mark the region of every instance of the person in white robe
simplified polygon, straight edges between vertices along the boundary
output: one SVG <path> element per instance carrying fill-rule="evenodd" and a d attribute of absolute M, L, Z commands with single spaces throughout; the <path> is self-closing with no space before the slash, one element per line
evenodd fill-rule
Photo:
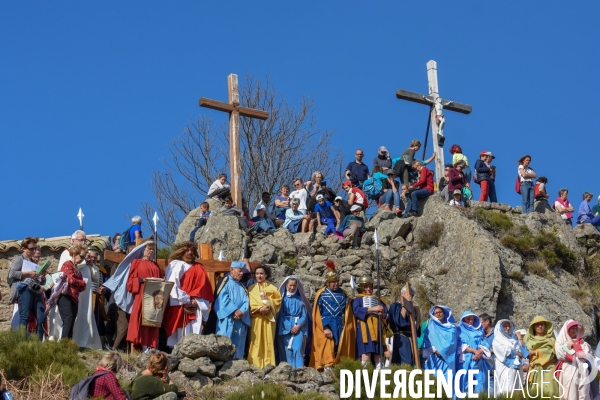
<path fill-rule="evenodd" d="M 190 297 L 182 288 L 181 280 L 186 272 L 193 266 L 197 255 L 197 250 L 195 247 L 191 249 L 196 253 L 184 252 L 180 257 L 184 259 L 174 259 L 168 266 L 165 273 L 165 279 L 174 283 L 173 289 L 171 290 L 169 302 L 170 306 L 185 306 L 195 299 L 197 306 L 195 309 L 196 318 L 190 322 L 183 328 L 176 329 L 167 339 L 167 346 L 175 346 L 187 334 L 193 333 L 202 334 L 202 326 L 203 322 L 208 320 L 210 302 L 202 298 Z"/>
<path fill-rule="evenodd" d="M 80 243 L 86 245 L 86 236 L 85 232 L 81 230 L 76 230 L 71 236 L 71 246 Z M 64 263 L 71 260 L 71 256 L 69 252 L 69 248 L 66 248 L 61 254 L 58 265 L 58 272 Z"/>
<path fill-rule="evenodd" d="M 562 370 L 556 373 L 560 389 L 561 399 L 570 400 L 587 400 L 591 399 L 590 390 L 590 385 L 591 379 L 587 379 L 591 369 L 587 358 L 591 358 L 592 351 L 590 345 L 583 340 L 584 328 L 579 322 L 570 319 L 565 322 L 556 339 L 555 348 L 555 352 L 559 362 L 555 370 Z"/>
<path fill-rule="evenodd" d="M 515 325 L 509 320 L 503 319 L 498 321 L 494 329 L 494 337 L 492 346 L 495 357 L 494 386 L 494 395 L 508 394 L 510 396 L 514 391 L 518 391 L 523 389 L 522 373 L 523 359 L 527 357 L 528 353 L 523 337 L 519 332 L 515 332 Z"/>

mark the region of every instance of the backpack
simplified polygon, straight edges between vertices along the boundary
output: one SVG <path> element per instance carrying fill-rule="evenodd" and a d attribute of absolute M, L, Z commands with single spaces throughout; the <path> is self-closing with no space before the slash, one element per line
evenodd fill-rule
<path fill-rule="evenodd" d="M 366 195 L 368 199 L 375 200 L 379 198 L 382 192 L 382 182 L 374 177 L 371 177 L 363 182 L 363 191 Z"/>
<path fill-rule="evenodd" d="M 119 239 L 118 243 L 120 248 L 126 251 L 127 251 L 130 244 L 132 243 L 130 239 L 130 232 L 133 225 L 127 229 L 127 230 L 122 233 Z"/>
<path fill-rule="evenodd" d="M 90 398 L 89 389 L 90 384 L 97 378 L 108 373 L 108 371 L 103 371 L 99 373 L 85 378 L 73 386 L 71 390 L 69 400 L 86 400 Z"/>
<path fill-rule="evenodd" d="M 521 194 L 521 186 L 520 177 L 521 176 L 517 175 L 515 186 L 515 189 L 516 193 Z"/>

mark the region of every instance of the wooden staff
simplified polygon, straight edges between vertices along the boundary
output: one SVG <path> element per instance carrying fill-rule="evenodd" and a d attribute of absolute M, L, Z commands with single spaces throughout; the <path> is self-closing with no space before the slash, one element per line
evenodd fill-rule
<path fill-rule="evenodd" d="M 413 356 L 416 368 L 419 369 L 421 368 L 420 363 L 420 358 L 418 353 L 417 338 L 415 322 L 415 318 L 412 313 L 408 313 L 410 321 L 411 329 L 411 336 L 412 348 Z M 409 295 L 411 294 L 409 282 L 407 280 L 406 285 L 406 290 Z M 413 308 L 414 310 L 414 305 Z"/>

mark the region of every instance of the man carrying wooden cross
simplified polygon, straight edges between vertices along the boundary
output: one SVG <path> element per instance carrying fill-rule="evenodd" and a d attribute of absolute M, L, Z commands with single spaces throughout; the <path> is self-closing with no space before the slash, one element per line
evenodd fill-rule
<path fill-rule="evenodd" d="M 192 333 L 202 334 L 203 322 L 207 320 L 209 315 L 209 305 L 214 301 L 212 288 L 206 272 L 202 264 L 195 261 L 199 256 L 196 243 L 187 241 L 180 244 L 177 249 L 171 256 L 165 274 L 165 279 L 175 283 L 170 295 L 169 307 L 165 311 L 163 324 L 168 337 L 167 345 L 173 347 L 187 334 Z"/>

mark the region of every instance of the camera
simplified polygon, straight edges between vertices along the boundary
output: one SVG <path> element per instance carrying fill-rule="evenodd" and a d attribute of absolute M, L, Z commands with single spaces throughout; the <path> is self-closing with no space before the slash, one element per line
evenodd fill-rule
<path fill-rule="evenodd" d="M 28 287 L 29 289 L 37 293 L 40 293 L 41 291 L 41 286 L 38 282 L 31 278 L 27 278 L 22 282 L 25 283 Z"/>

